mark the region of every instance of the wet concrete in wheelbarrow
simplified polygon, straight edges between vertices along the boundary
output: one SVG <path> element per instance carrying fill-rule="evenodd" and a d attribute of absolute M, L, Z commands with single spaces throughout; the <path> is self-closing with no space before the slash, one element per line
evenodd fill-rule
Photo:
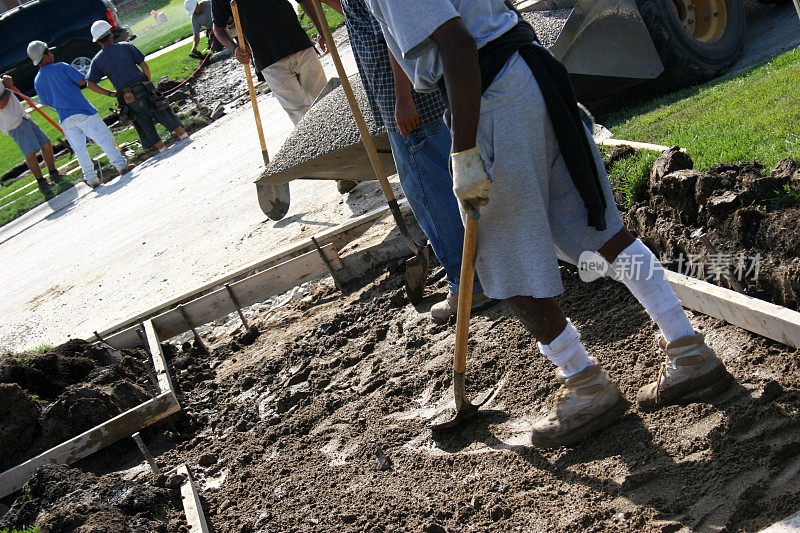
<path fill-rule="evenodd" d="M 250 347 L 223 336 L 206 356 L 187 344 L 170 352 L 172 375 L 182 391 L 183 422 L 144 433 L 164 469 L 186 462 L 194 467 L 209 521 L 217 531 L 680 531 L 755 531 L 794 512 L 800 505 L 800 358 L 796 351 L 700 315 L 691 317 L 732 372 L 736 382 L 724 393 L 644 414 L 632 406 L 619 422 L 570 448 L 542 451 L 526 446 L 529 420 L 543 411 L 557 387 L 551 364 L 535 350 L 533 340 L 502 303 L 476 314 L 472 320 L 467 379 L 470 395 L 499 384 L 499 390 L 484 412 L 456 430 L 432 433 L 424 424 L 437 407 L 448 403 L 454 324 L 435 326 L 423 312 L 445 295 L 444 280 L 431 288 L 417 310 L 404 297 L 400 262 L 350 289 L 344 298 L 327 282 L 318 283 L 302 300 L 291 302 L 258 324 L 261 334 Z M 655 347 L 655 327 L 623 286 L 607 280 L 584 284 L 566 267 L 562 270 L 567 292 L 559 301 L 584 335 L 585 343 L 629 398 L 656 375 L 661 358 Z M 178 530 L 173 508 L 162 520 L 169 531 Z M 1 524 L 13 525 L 19 501 Z M 86 461 L 83 468 L 102 470 L 110 466 Z M 153 479 L 139 474 L 139 484 Z"/>

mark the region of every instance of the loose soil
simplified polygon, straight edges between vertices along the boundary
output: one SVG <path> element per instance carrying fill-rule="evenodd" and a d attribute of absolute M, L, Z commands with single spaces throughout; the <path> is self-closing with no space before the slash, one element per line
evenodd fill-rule
<path fill-rule="evenodd" d="M 144 352 L 127 350 L 123 353 L 75 339 L 55 348 L 40 353 L 32 352 L 0 358 L 0 471 L 12 467 L 93 427 L 151 398 L 153 386 L 148 382 Z"/>
<path fill-rule="evenodd" d="M 467 388 L 474 393 L 499 385 L 484 413 L 456 430 L 432 433 L 424 424 L 439 406 L 448 404 L 454 324 L 435 326 L 424 312 L 446 293 L 443 279 L 430 288 L 417 310 L 405 300 L 401 262 L 348 287 L 349 294 L 341 297 L 328 281 L 315 284 L 307 295 L 258 322 L 258 339 L 223 336 L 206 355 L 187 343 L 169 350 L 170 366 L 181 392 L 182 420 L 144 433 L 163 470 L 187 461 L 196 473 L 207 517 L 217 531 L 679 531 L 755 531 L 796 511 L 800 504 L 800 353 L 710 318 L 693 316 L 736 380 L 726 392 L 645 414 L 631 407 L 620 422 L 570 448 L 542 451 L 526 446 L 530 418 L 542 413 L 557 388 L 551 364 L 535 350 L 533 339 L 502 303 L 475 315 L 472 320 Z M 562 267 L 566 292 L 559 302 L 582 332 L 584 340 L 628 398 L 656 375 L 662 356 L 655 348 L 655 327 L 624 286 L 605 280 L 582 284 L 571 268 Z M 110 530 L 138 530 L 135 520 L 162 517 L 157 530 L 178 531 L 177 504 L 158 504 L 175 496 L 168 475 L 156 480 L 141 473 L 133 476 L 138 491 L 150 490 L 139 514 L 90 506 L 85 511 L 66 500 L 60 514 L 88 518 Z M 79 494 L 101 494 L 120 480 L 119 476 L 40 472 L 53 480 L 19 498 L 0 526 L 48 522 L 51 512 L 42 491 L 75 475 Z M 95 472 L 131 466 L 130 441 L 107 449 L 127 458 L 128 464 L 84 461 L 82 468 Z M 26 503 L 34 510 L 23 521 L 21 510 Z"/>
<path fill-rule="evenodd" d="M 725 286 L 727 274 L 737 279 L 748 294 L 794 309 L 800 309 L 800 163 L 790 159 L 784 159 L 768 172 L 757 162 L 718 165 L 704 172 L 693 171 L 691 158 L 672 149 L 662 155 L 654 165 L 646 198 L 624 214 L 625 222 L 646 244 L 669 260 L 668 267 Z M 705 232 L 714 250 L 706 247 L 697 236 L 698 232 Z M 621 148 L 614 153 L 632 153 Z"/>

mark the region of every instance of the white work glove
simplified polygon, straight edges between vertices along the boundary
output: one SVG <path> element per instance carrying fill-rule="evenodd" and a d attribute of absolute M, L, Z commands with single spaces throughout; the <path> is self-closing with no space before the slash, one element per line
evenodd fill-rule
<path fill-rule="evenodd" d="M 479 218 L 478 209 L 488 203 L 488 197 L 492 184 L 492 180 L 487 171 L 477 147 L 471 149 L 451 154 L 451 165 L 453 176 L 453 185 L 454 193 L 461 203 L 463 210 L 473 218 Z"/>

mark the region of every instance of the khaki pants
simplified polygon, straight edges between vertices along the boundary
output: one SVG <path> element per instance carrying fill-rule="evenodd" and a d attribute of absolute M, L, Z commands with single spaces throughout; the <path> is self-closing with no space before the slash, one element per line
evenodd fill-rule
<path fill-rule="evenodd" d="M 287 113 L 294 124 L 297 124 L 310 107 L 325 85 L 327 81 L 323 68 L 314 48 L 311 47 L 290 55 L 276 62 L 262 70 L 262 75 L 283 108 Z"/>

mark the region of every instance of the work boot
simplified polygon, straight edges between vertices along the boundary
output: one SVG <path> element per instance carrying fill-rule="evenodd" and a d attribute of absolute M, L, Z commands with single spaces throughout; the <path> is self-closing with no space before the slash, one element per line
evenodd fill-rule
<path fill-rule="evenodd" d="M 702 333 L 683 337 L 667 343 L 663 337 L 659 337 L 659 345 L 666 353 L 666 361 L 661 364 L 656 381 L 641 388 L 638 394 L 638 405 L 641 410 L 648 411 L 673 402 L 683 395 L 701 389 L 712 388 L 714 393 L 720 392 L 730 384 L 730 376 L 722 363 L 711 348 L 705 342 Z"/>
<path fill-rule="evenodd" d="M 41 191 L 45 191 L 50 189 L 51 186 L 47 179 L 43 178 L 37 178 L 36 180 L 38 187 Z"/>
<path fill-rule="evenodd" d="M 346 194 L 350 192 L 358 185 L 358 181 L 350 180 L 337 180 L 337 189 L 340 194 Z"/>
<path fill-rule="evenodd" d="M 437 324 L 443 324 L 447 322 L 451 316 L 457 315 L 458 299 L 458 295 L 448 292 L 447 298 L 443 301 L 433 305 L 430 312 L 432 321 Z M 486 296 L 483 292 L 473 294 L 471 309 L 473 311 L 479 311 L 484 309 L 496 301 Z"/>
<path fill-rule="evenodd" d="M 627 408 L 628 404 L 616 385 L 610 381 L 597 362 L 572 377 L 565 379 L 559 369 L 557 376 L 562 385 L 557 394 L 556 403 L 547 415 L 535 421 L 532 429 L 531 442 L 534 446 L 547 447 L 565 446 L 578 441 L 590 433 L 605 428 L 620 418 Z"/>
<path fill-rule="evenodd" d="M 64 176 L 61 175 L 57 169 L 52 169 L 54 170 L 49 170 L 49 178 L 52 183 L 55 183 L 59 181 L 63 180 Z"/>
<path fill-rule="evenodd" d="M 129 162 L 127 162 L 124 168 L 120 170 L 119 171 L 119 175 L 121 176 L 131 171 L 136 166 L 135 163 Z"/>

